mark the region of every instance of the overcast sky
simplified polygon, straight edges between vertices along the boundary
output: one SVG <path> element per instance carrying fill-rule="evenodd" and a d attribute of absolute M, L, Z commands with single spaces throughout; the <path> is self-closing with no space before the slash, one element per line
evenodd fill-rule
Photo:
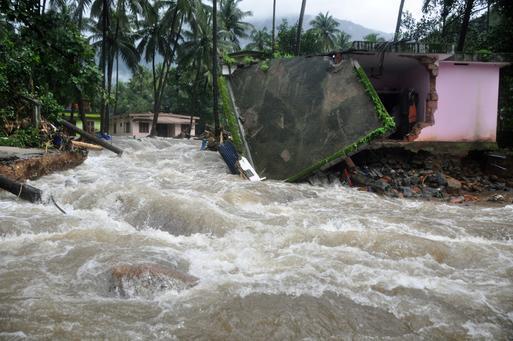
<path fill-rule="evenodd" d="M 305 12 L 307 14 L 315 15 L 322 11 L 323 12 L 329 11 L 335 18 L 348 20 L 366 27 L 390 33 L 395 31 L 395 27 L 396 23 L 400 0 L 307 0 Z M 245 10 L 251 10 L 254 16 L 259 18 L 266 17 L 272 17 L 272 10 L 273 0 L 242 0 L 240 7 Z M 301 5 L 301 0 L 277 0 L 277 17 L 297 14 L 299 16 Z M 421 14 L 421 8 L 423 0 L 405 0 L 405 10 L 411 11 L 415 18 L 420 18 Z"/>

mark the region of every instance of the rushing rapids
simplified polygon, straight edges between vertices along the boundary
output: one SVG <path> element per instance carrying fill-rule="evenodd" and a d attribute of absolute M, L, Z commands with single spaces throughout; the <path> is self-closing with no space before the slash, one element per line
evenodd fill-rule
<path fill-rule="evenodd" d="M 198 142 L 176 140 L 146 139 L 142 141 L 123 139 L 115 142 L 127 151 L 121 159 L 107 152 L 93 153 L 80 167 L 41 178 L 31 183 L 54 197 L 67 214 L 63 215 L 52 205 L 35 205 L 15 200 L 9 193 L 0 193 L 0 338 L 93 339 L 235 339 L 368 338 L 372 339 L 453 338 L 513 339 L 513 206 L 498 208 L 455 206 L 437 203 L 389 199 L 343 187 L 299 185 L 273 181 L 251 183 L 228 174 L 225 165 L 216 152 L 200 152 Z M 169 286 L 145 296 L 121 297 L 109 291 L 109 276 L 113 268 L 123 264 L 134 265 L 149 263 L 171 268 L 199 279 L 197 284 L 182 290 Z"/>

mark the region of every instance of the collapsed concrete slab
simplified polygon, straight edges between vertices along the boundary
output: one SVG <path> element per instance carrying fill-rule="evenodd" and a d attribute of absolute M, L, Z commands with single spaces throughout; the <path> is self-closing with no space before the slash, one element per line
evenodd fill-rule
<path fill-rule="evenodd" d="M 247 151 L 260 175 L 273 179 L 292 181 L 298 181 L 329 164 L 353 153 L 362 145 L 393 130 L 395 122 L 389 115 L 361 67 L 351 59 L 346 58 L 335 65 L 330 57 L 317 56 L 288 59 L 276 59 L 238 69 L 229 78 L 228 86 L 231 94 L 232 114 L 225 104 L 224 115 L 239 115 L 240 131 L 235 133 L 237 139 L 242 138 L 247 145 Z M 227 89 L 222 89 L 222 95 L 226 96 Z M 231 131 L 235 127 L 232 118 Z"/>

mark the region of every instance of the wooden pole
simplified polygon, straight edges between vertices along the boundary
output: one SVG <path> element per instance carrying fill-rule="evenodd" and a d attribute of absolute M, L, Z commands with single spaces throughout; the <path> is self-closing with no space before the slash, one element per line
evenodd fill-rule
<path fill-rule="evenodd" d="M 59 122 L 66 127 L 71 130 L 79 134 L 84 138 L 89 140 L 121 156 L 123 154 L 123 150 L 107 142 L 106 141 L 86 132 L 65 120 L 61 119 L 60 118 Z"/>
<path fill-rule="evenodd" d="M 22 199 L 30 202 L 35 203 L 41 202 L 42 191 L 32 186 L 14 181 L 4 176 L 0 175 L 0 188 L 1 188 L 13 194 Z"/>

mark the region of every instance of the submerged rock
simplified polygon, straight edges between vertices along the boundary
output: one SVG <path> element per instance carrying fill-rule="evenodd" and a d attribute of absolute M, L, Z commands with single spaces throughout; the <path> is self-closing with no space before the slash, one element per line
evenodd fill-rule
<path fill-rule="evenodd" d="M 191 275 L 184 273 L 172 268 L 154 264 L 142 264 L 138 265 L 119 265 L 112 268 L 110 282 L 109 291 L 114 293 L 118 296 L 125 298 L 135 297 L 140 296 L 147 297 L 151 296 L 160 291 L 172 290 L 181 291 L 195 286 L 199 281 L 199 279 Z"/>

